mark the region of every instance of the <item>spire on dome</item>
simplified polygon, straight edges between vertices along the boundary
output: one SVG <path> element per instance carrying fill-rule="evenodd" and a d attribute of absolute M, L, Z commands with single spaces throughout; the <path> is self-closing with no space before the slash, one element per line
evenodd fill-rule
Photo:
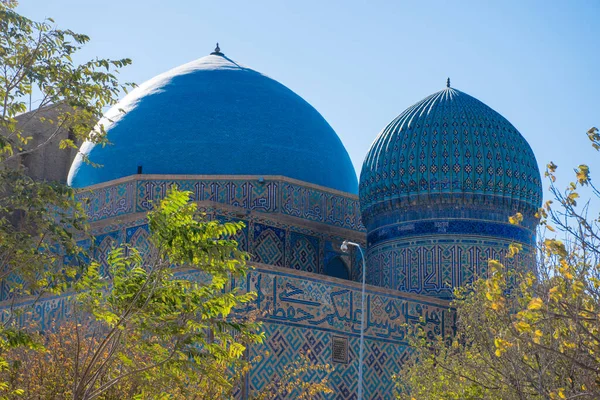
<path fill-rule="evenodd" d="M 447 78 L 446 87 L 450 88 L 450 78 L 449 77 Z"/>
<path fill-rule="evenodd" d="M 221 51 L 220 46 L 219 48 L 219 44 L 217 41 L 214 51 L 209 54 L 214 55 L 218 55 L 222 56 L 224 55 Z"/>

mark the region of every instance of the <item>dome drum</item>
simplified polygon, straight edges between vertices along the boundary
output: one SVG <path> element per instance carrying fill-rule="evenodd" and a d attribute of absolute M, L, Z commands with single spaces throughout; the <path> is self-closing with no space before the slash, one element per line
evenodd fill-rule
<path fill-rule="evenodd" d="M 528 246 L 523 246 L 523 250 L 513 258 L 506 258 L 508 247 L 512 241 L 492 237 L 466 236 L 451 234 L 436 234 L 431 236 L 398 238 L 370 246 L 366 256 L 368 268 L 367 283 L 372 285 L 449 300 L 453 297 L 454 288 L 471 283 L 478 277 L 486 276 L 488 269 L 488 259 L 498 259 L 509 268 L 530 264 L 534 259 L 535 252 Z"/>
<path fill-rule="evenodd" d="M 521 225 L 525 228 L 533 230 L 537 227 L 538 219 L 533 216 L 537 210 L 529 204 L 519 200 L 496 196 L 487 196 L 480 194 L 473 194 L 464 193 L 460 194 L 427 194 L 395 199 L 374 204 L 369 209 L 363 210 L 363 222 L 368 230 L 381 226 L 402 221 L 437 218 L 473 218 L 506 223 L 509 217 L 519 212 L 523 214 L 524 219 Z"/>
<path fill-rule="evenodd" d="M 462 237 L 473 236 L 507 240 L 511 242 L 517 242 L 527 246 L 533 247 L 535 243 L 535 232 L 519 226 L 512 225 L 508 223 L 496 223 L 473 219 L 422 219 L 424 220 L 412 221 L 384 226 L 369 232 L 367 236 L 367 246 L 369 247 L 377 245 L 383 242 L 404 239 L 417 239 L 421 237 L 434 236 L 438 238 L 445 235 Z"/>

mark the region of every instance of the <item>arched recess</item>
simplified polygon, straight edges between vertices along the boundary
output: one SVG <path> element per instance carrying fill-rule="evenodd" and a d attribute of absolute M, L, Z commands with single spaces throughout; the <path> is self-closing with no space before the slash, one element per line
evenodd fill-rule
<path fill-rule="evenodd" d="M 344 279 L 348 280 L 350 277 L 350 273 L 348 267 L 345 263 L 340 256 L 335 256 L 329 261 L 325 267 L 324 272 L 325 275 L 337 278 Z"/>

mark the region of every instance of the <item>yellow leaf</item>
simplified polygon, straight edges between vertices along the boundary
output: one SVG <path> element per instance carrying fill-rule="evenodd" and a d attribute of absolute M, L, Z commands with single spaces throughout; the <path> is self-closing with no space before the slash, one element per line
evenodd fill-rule
<path fill-rule="evenodd" d="M 567 271 L 565 271 L 563 275 L 564 275 L 564 277 L 570 280 L 573 279 L 574 276 L 569 272 Z"/>
<path fill-rule="evenodd" d="M 533 338 L 533 342 L 537 344 L 540 344 L 541 340 L 541 336 L 543 335 L 541 331 L 539 330 L 537 330 L 534 332 L 535 336 Z"/>
<path fill-rule="evenodd" d="M 516 225 L 520 224 L 523 220 L 523 216 L 521 213 L 517 213 L 514 215 L 509 217 L 509 220 L 510 224 Z"/>
<path fill-rule="evenodd" d="M 576 171 L 576 175 L 577 179 L 580 184 L 584 185 L 588 184 L 589 176 L 589 167 L 586 165 L 581 164 L 583 165 L 579 165 L 578 169 Z"/>
<path fill-rule="evenodd" d="M 573 288 L 574 294 L 576 295 L 582 292 L 584 288 L 584 283 L 580 281 L 574 281 L 572 286 Z"/>
<path fill-rule="evenodd" d="M 529 303 L 527 308 L 530 310 L 539 310 L 542 308 L 543 304 L 543 303 L 542 299 L 538 298 L 533 298 Z"/>
<path fill-rule="evenodd" d="M 567 197 L 567 201 L 571 204 L 575 205 L 577 204 L 575 200 L 576 199 L 580 197 L 578 193 L 576 192 L 571 192 Z"/>
<path fill-rule="evenodd" d="M 491 270 L 491 272 L 495 272 L 499 270 L 503 269 L 503 266 L 499 261 L 491 259 L 488 261 L 488 265 Z"/>
<path fill-rule="evenodd" d="M 531 330 L 531 325 L 523 321 L 519 321 L 519 322 L 514 324 L 515 328 L 521 332 L 526 332 Z"/>
<path fill-rule="evenodd" d="M 497 349 L 495 352 L 496 356 L 500 357 L 507 349 L 513 346 L 513 344 L 503 339 L 499 338 L 495 338 L 494 341 L 495 346 Z"/>

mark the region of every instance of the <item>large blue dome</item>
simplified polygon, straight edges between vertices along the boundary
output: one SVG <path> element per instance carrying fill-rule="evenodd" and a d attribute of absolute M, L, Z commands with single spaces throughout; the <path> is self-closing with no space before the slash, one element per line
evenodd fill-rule
<path fill-rule="evenodd" d="M 104 147 L 85 142 L 70 171 L 68 181 L 71 186 L 80 188 L 135 174 L 141 165 L 144 174 L 228 175 L 279 175 L 350 193 L 357 193 L 357 179 L 352 163 L 341 141 L 325 119 L 308 103 L 282 84 L 251 69 L 241 65 L 217 52 L 164 73 L 140 85 L 107 113 L 104 123 L 111 144 Z M 97 169 L 83 161 L 84 156 L 103 167 Z"/>
<path fill-rule="evenodd" d="M 497 210 L 524 211 L 531 216 L 541 204 L 541 183 L 540 174 L 534 154 L 528 143 L 512 124 L 498 113 L 474 97 L 449 87 L 420 101 L 403 112 L 386 127 L 375 140 L 364 162 L 360 179 L 360 200 L 364 223 L 368 222 L 374 215 L 394 209 L 437 204 L 460 206 L 470 204 Z"/>

